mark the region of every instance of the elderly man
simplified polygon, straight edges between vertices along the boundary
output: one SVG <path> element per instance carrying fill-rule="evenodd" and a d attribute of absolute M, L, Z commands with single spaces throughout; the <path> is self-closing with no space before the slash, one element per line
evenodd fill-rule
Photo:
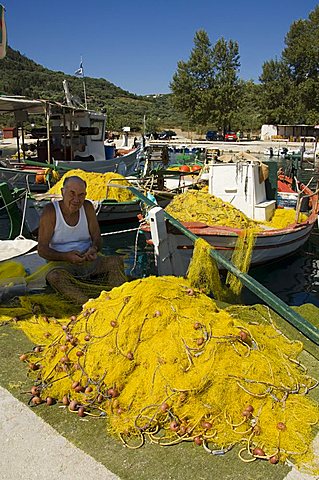
<path fill-rule="evenodd" d="M 104 275 L 110 287 L 118 286 L 126 281 L 122 257 L 106 257 L 98 254 L 101 247 L 101 235 L 94 208 L 91 202 L 85 199 L 86 195 L 86 182 L 77 176 L 70 176 L 65 179 L 62 190 L 62 200 L 52 202 L 46 206 L 40 220 L 38 239 L 38 252 L 40 256 L 51 262 L 59 262 L 51 267 L 46 278 L 49 284 L 55 289 L 77 303 L 85 303 L 90 295 L 85 293 L 73 283 L 70 274 L 78 279 L 89 280 L 95 276 Z"/>

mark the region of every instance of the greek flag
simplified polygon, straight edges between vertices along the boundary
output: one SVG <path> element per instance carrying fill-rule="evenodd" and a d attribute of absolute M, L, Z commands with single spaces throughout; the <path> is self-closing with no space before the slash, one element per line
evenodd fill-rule
<path fill-rule="evenodd" d="M 0 3 L 0 59 L 2 59 L 6 56 L 7 42 L 7 37 L 5 20 L 4 16 L 5 8 Z"/>
<path fill-rule="evenodd" d="M 79 68 L 75 71 L 74 75 L 78 76 L 83 77 L 84 72 L 83 68 L 83 64 L 82 60 L 81 60 Z"/>

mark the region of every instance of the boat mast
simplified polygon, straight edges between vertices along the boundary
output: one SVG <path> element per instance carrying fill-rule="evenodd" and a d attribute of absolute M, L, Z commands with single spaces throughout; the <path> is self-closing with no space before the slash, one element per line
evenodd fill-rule
<path fill-rule="evenodd" d="M 45 109 L 46 121 L 47 139 L 47 144 L 48 160 L 49 165 L 51 162 L 51 154 L 50 135 L 50 106 L 49 102 L 45 102 Z"/>

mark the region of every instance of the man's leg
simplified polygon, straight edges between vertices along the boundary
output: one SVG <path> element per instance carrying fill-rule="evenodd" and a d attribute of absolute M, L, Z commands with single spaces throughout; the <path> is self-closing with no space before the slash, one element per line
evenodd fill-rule
<path fill-rule="evenodd" d="M 47 274 L 46 279 L 50 286 L 64 297 L 70 299 L 74 304 L 82 305 L 87 302 L 90 297 L 80 288 L 75 285 L 75 280 L 72 276 L 68 271 L 61 268 L 57 268 L 52 270 Z"/>
<path fill-rule="evenodd" d="M 120 286 L 128 280 L 125 274 L 123 257 L 119 256 L 102 256 L 102 255 L 98 257 L 98 261 L 96 270 L 93 275 L 104 277 L 105 279 L 104 283 L 112 287 Z"/>

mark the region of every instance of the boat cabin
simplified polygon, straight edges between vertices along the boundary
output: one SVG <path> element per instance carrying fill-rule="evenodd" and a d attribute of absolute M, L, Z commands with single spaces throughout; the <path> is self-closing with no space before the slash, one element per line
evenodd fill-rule
<path fill-rule="evenodd" d="M 50 121 L 51 125 L 51 156 L 53 160 L 64 160 L 69 161 L 73 160 L 88 161 L 92 161 L 105 160 L 104 138 L 105 134 L 105 115 L 85 110 L 72 110 L 68 109 L 64 109 L 58 113 L 51 115 Z"/>
<path fill-rule="evenodd" d="M 268 221 L 272 217 L 276 204 L 276 200 L 268 200 L 266 194 L 266 186 L 265 181 L 268 176 L 268 166 L 255 161 L 239 161 L 234 163 L 212 163 L 209 167 L 209 193 L 225 201 L 230 203 L 251 218 L 260 221 Z"/>
<path fill-rule="evenodd" d="M 21 132 L 21 146 L 19 135 L 17 135 L 17 150 L 18 160 L 26 158 L 26 149 L 24 127 L 29 121 L 29 114 L 41 114 L 45 116 L 45 121 L 41 121 L 43 126 L 31 129 L 31 136 L 34 140 L 34 148 L 37 152 L 32 158 L 40 162 L 69 161 L 105 161 L 105 151 L 104 144 L 106 117 L 104 114 L 77 107 L 44 100 L 29 100 L 22 97 L 0 97 L 0 112 L 10 112 L 14 114 L 16 124 Z"/>

